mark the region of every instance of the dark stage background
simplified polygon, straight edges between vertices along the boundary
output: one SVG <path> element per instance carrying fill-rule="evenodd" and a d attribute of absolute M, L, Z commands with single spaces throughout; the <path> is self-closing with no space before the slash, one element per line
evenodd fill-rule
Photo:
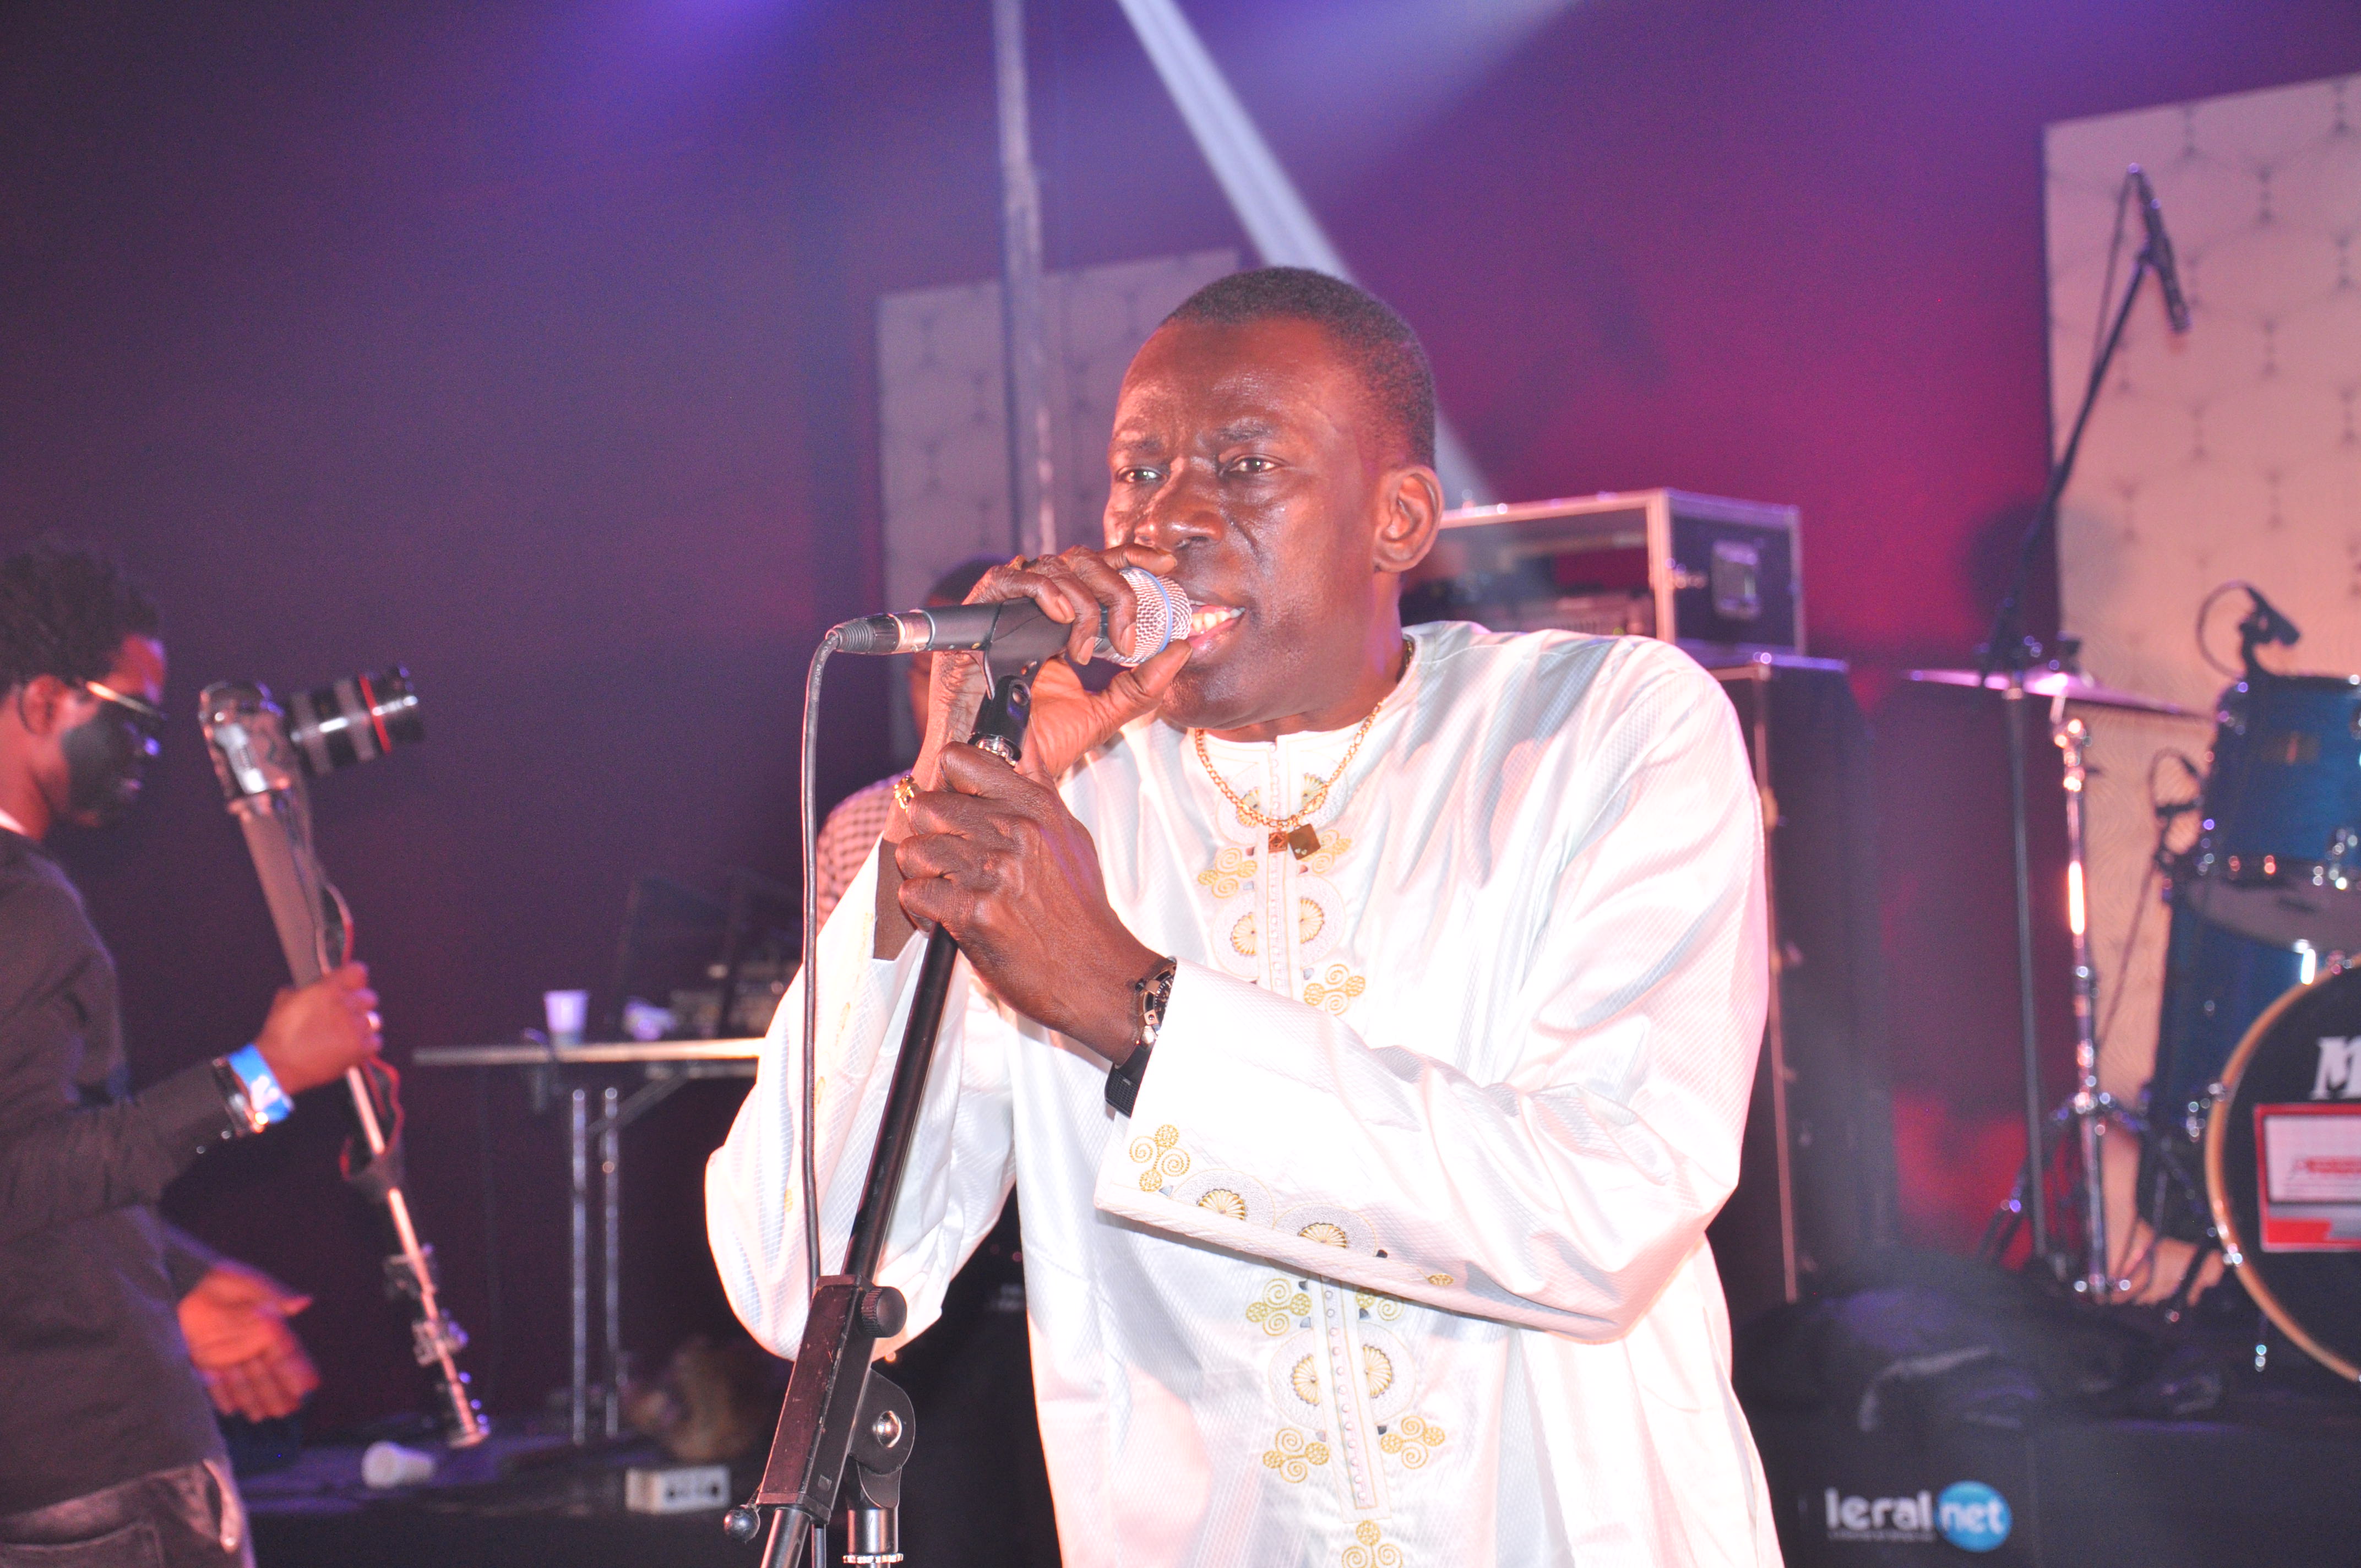
<path fill-rule="evenodd" d="M 429 743 L 316 790 L 320 835 L 384 992 L 390 1052 L 508 1036 L 534 1020 L 543 988 L 605 980 L 629 882 L 645 869 L 712 886 L 730 863 L 793 876 L 793 742 L 803 662 L 825 624 L 880 606 L 873 310 L 880 291 L 983 278 L 999 266 L 990 60 L 984 0 L 569 0 L 554 4 L 169 5 L 74 0 L 0 13 L 0 529 L 8 543 L 55 528 L 116 545 L 152 583 L 168 614 L 179 725 L 155 800 L 115 838 L 63 846 L 123 966 L 135 1067 L 143 1080 L 248 1037 L 280 969 L 255 880 L 185 718 L 203 681 L 253 675 L 284 688 L 401 659 L 418 675 Z M 1439 85 L 1446 53 L 1391 38 L 1396 5 L 1193 0 L 1188 10 L 1353 267 L 1426 334 L 1453 417 L 1506 498 L 1664 485 L 1802 506 L 1814 652 L 1850 659 L 1880 733 L 1884 925 L 1911 1223 L 1937 1240 L 1971 1229 L 2006 1174 L 2015 1053 L 2004 794 L 1996 728 L 1953 696 L 1894 691 L 1893 671 L 1971 657 L 2045 460 L 2048 434 L 2039 127 L 2048 121 L 2361 70 L 2361 15 L 2348 0 L 1594 1 L 1567 6 L 1479 79 Z M 413 1195 L 496 1406 L 528 1406 L 565 1376 L 561 1128 L 530 1117 L 515 1085 L 421 1072 L 410 1078 Z M 1052 268 L 1246 244 L 1113 4 L 1035 0 L 1034 105 Z M 413 1386 L 355 1202 L 334 1180 L 332 1117 L 206 1160 L 168 1204 L 201 1234 L 319 1295 L 302 1328 L 329 1374 L 319 1425 L 401 1407 Z M 627 1338 L 645 1357 L 728 1321 L 701 1248 L 697 1172 L 735 1096 L 707 1085 L 635 1130 Z M 832 687 L 823 788 L 839 794 L 887 768 L 879 673 L 846 664 Z M 2066 1059 L 2062 932 L 2045 932 L 2051 1058 Z"/>

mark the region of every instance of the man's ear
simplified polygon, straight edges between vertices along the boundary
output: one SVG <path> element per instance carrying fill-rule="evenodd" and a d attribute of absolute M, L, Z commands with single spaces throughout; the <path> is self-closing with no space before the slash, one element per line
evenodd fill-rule
<path fill-rule="evenodd" d="M 1424 559 L 1434 543 L 1444 506 L 1439 477 L 1432 467 L 1415 464 L 1396 469 L 1388 474 L 1379 489 L 1382 512 L 1373 543 L 1373 565 L 1377 571 L 1399 575 L 1408 572 Z"/>
<path fill-rule="evenodd" d="M 25 732 L 36 736 L 49 736 L 64 726 L 65 707 L 73 688 L 54 675 L 43 674 L 26 681 L 5 695 L 8 708 Z"/>

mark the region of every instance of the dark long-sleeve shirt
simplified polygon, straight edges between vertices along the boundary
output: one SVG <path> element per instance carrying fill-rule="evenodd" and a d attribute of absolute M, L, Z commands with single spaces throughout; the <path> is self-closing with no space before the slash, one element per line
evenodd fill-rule
<path fill-rule="evenodd" d="M 211 1265 L 212 1254 L 164 1224 L 154 1206 L 163 1189 L 208 1147 L 233 1135 L 235 1124 L 210 1063 L 199 1063 L 135 1095 L 128 1093 L 115 968 L 70 880 L 33 840 L 0 829 L 0 1516 L 43 1506 L 157 1470 L 193 1463 L 220 1452 L 219 1433 L 181 1333 L 174 1304 Z"/>

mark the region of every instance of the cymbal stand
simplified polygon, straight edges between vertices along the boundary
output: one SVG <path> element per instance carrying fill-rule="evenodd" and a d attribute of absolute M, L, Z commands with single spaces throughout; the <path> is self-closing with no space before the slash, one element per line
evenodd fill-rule
<path fill-rule="evenodd" d="M 2081 1166 L 2084 1214 L 2084 1266 L 2076 1287 L 2098 1301 L 2109 1293 L 2110 1255 L 2104 1201 L 2103 1139 L 2109 1105 L 2100 1088 L 2096 1036 L 2096 982 L 2088 938 L 2085 817 L 2088 730 L 2080 717 L 2067 717 L 2062 695 L 2052 701 L 2051 739 L 2062 753 L 2068 837 L 2068 904 L 2072 958 L 2076 1084 L 2069 1110 L 2076 1127 Z"/>
<path fill-rule="evenodd" d="M 2020 543 L 2010 586 L 1999 606 L 1979 664 L 1980 685 L 2004 669 L 2010 772 L 2021 1032 L 2027 1148 L 2022 1180 L 2035 1259 L 2064 1271 L 2050 1251 L 2043 1168 L 2045 1102 L 2041 1088 L 2033 946 L 2023 707 L 2025 671 L 2041 651 L 2023 631 L 2022 603 L 2037 548 L 2054 531 L 2060 497 L 2070 477 L 2088 423 L 2144 281 L 2158 267 L 2152 247 L 2143 246 L 2088 381 L 2067 441 L 2051 464 L 2045 490 Z M 2087 1017 L 2088 941 L 2077 931 L 2078 1073 L 2086 1046 L 2092 1057 L 2081 1092 L 2095 1094 L 2095 1055 Z M 2107 1263 L 2101 1234 L 2096 1266 L 2086 1265 L 2078 1288 L 2103 1292 Z M 2074 850 L 2070 913 L 2081 906 L 2080 848 Z M 2079 846 L 2080 784 L 2070 793 L 2070 829 Z M 2095 1146 L 2094 1120 L 2080 1121 L 2086 1146 Z M 2092 1210 L 2090 1233 L 2103 1233 L 2103 1212 Z M 2096 1169 L 2086 1177 L 2086 1201 L 2098 1191 Z"/>

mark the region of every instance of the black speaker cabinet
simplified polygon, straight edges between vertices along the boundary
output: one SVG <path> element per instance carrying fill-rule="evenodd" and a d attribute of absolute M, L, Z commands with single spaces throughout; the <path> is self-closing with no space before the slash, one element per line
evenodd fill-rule
<path fill-rule="evenodd" d="M 1774 979 L 1736 1190 L 1708 1231 L 1735 1321 L 1800 1297 L 1816 1273 L 1896 1237 L 1897 1201 L 1891 1098 L 1883 1051 L 1883 1007 L 1867 731 L 1841 663 L 1765 652 L 1712 670 L 1739 715 L 1763 806 L 1767 835 L 1771 959 Z"/>

